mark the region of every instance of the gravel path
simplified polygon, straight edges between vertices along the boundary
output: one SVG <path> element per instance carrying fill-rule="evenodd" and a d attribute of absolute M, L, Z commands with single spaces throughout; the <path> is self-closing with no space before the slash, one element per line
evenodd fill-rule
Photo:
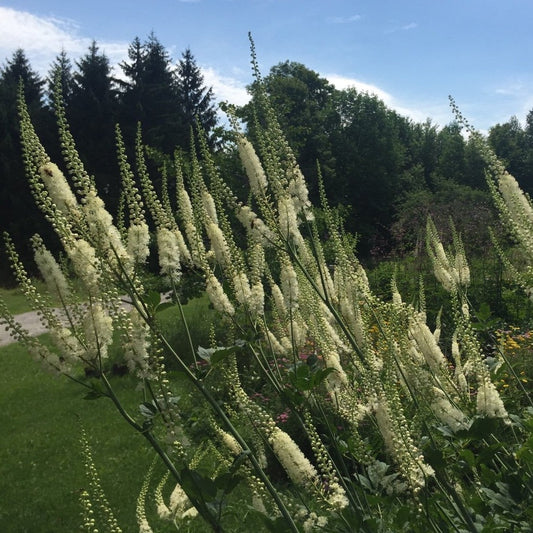
<path fill-rule="evenodd" d="M 32 311 L 17 315 L 14 317 L 25 329 L 29 331 L 32 336 L 37 336 L 47 332 L 46 327 L 41 324 L 39 317 L 36 311 Z M 0 346 L 5 346 L 17 341 L 11 337 L 9 332 L 2 326 L 0 329 Z"/>
<path fill-rule="evenodd" d="M 47 329 L 41 322 L 36 311 L 30 311 L 15 316 L 15 319 L 29 332 L 31 336 L 37 336 L 46 333 Z M 8 331 L 6 331 L 4 326 L 0 326 L 0 347 L 8 345 L 16 341 L 10 335 Z M 161 293 L 161 302 L 168 301 L 170 297 L 170 293 Z M 131 304 L 124 299 L 122 304 L 124 308 L 129 309 L 131 308 Z M 61 314 L 61 310 L 56 310 L 60 316 Z"/>

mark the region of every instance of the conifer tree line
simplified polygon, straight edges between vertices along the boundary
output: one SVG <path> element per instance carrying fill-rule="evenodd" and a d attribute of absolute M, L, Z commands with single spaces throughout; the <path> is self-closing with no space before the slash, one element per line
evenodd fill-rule
<path fill-rule="evenodd" d="M 266 88 L 279 115 L 279 120 L 309 184 L 311 199 L 316 206 L 319 202 L 319 175 L 323 181 L 326 193 L 348 230 L 358 235 L 358 250 L 362 258 L 416 250 L 423 238 L 426 217 L 430 213 L 438 224 L 451 216 L 473 250 L 483 250 L 487 243 L 478 228 L 488 226 L 495 217 L 486 189 L 483 162 L 458 125 L 453 122 L 442 127 L 429 121 L 417 123 L 388 108 L 378 97 L 352 89 L 338 90 L 324 78 L 301 63 L 287 61 L 273 66 L 265 79 Z M 44 231 L 47 226 L 34 206 L 24 174 L 18 131 L 17 98 L 19 79 L 23 84 L 26 101 L 38 133 L 45 142 L 53 159 L 61 161 L 57 139 L 52 91 L 56 79 L 60 80 L 68 120 L 80 154 L 111 212 L 117 213 L 120 186 L 115 143 L 115 125 L 119 124 L 128 146 L 132 149 L 138 124 L 142 124 L 143 140 L 162 161 L 177 149 L 186 153 L 190 146 L 191 131 L 197 120 L 208 137 L 219 163 L 237 191 L 244 175 L 235 151 L 224 142 L 229 133 L 217 124 L 217 110 L 213 90 L 206 86 L 191 50 L 186 49 L 176 63 L 153 32 L 143 41 L 136 37 L 129 46 L 127 59 L 119 65 L 120 77 L 114 77 L 109 60 L 94 41 L 84 56 L 73 62 L 64 51 L 59 52 L 44 80 L 34 71 L 23 50 L 16 50 L 0 69 L 0 227 L 23 245 L 36 230 Z M 526 192 L 533 193 L 533 109 L 524 126 L 513 116 L 507 123 L 494 125 L 488 132 L 489 143 Z M 254 126 L 263 118 L 253 115 L 251 104 L 235 110 L 253 138 Z M 2 279 L 9 274 L 0 272 Z"/>

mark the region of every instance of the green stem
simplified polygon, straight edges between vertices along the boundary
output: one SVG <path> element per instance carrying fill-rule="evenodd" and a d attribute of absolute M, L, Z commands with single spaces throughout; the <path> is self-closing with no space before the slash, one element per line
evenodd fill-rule
<path fill-rule="evenodd" d="M 211 407 L 220 418 L 243 450 L 243 453 L 247 454 L 259 478 L 264 484 L 268 491 L 271 495 L 290 528 L 295 533 L 299 531 L 290 514 L 270 480 L 260 465 L 257 459 L 247 444 L 238 431 L 233 425 L 217 401 L 211 395 L 203 385 L 189 369 L 174 351 L 164 336 L 159 333 L 159 338 L 165 346 L 174 356 L 193 384 L 206 400 Z"/>
<path fill-rule="evenodd" d="M 184 312 L 183 307 L 178 296 L 175 284 L 173 279 L 172 281 L 172 290 L 174 295 L 175 295 L 179 310 L 183 326 L 184 326 L 188 341 L 192 356 L 194 360 L 196 367 L 197 365 L 197 360 L 196 353 L 188 325 Z"/>
<path fill-rule="evenodd" d="M 112 400 L 122 417 L 138 432 L 143 435 L 162 460 L 165 465 L 180 486 L 182 482 L 182 477 L 171 460 L 166 453 L 161 447 L 153 433 L 137 423 L 124 408 L 104 373 L 101 378 L 108 393 L 109 398 Z M 191 495 L 187 494 L 191 502 L 198 511 L 201 516 L 207 521 L 215 532 L 219 533 L 223 533 L 222 527 L 217 519 L 211 512 L 205 503 L 201 500 Z"/>

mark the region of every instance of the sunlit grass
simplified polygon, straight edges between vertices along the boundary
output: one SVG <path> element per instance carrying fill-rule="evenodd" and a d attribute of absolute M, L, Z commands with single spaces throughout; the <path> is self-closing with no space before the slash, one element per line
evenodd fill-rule
<path fill-rule="evenodd" d="M 3 370 L 0 377 L 0 388 L 2 392 L 2 430 L 0 434 L 0 452 L 2 468 L 0 479 L 0 527 L 1 531 L 34 532 L 71 532 L 77 530 L 81 524 L 79 498 L 79 490 L 87 486 L 79 441 L 80 419 L 88 433 L 96 463 L 111 504 L 125 530 L 134 530 L 135 499 L 153 455 L 130 427 L 119 419 L 112 404 L 104 399 L 93 401 L 83 400 L 85 393 L 80 386 L 64 378 L 43 373 L 42 369 L 18 343 L 0 349 Z M 129 385 L 129 377 L 114 379 L 114 384 L 127 405 L 133 406 L 138 402 L 137 395 Z"/>

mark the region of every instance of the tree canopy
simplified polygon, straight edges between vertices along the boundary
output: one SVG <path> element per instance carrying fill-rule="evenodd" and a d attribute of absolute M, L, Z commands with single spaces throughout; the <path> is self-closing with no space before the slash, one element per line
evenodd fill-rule
<path fill-rule="evenodd" d="M 262 81 L 287 139 L 307 180 L 312 203 L 319 204 L 319 175 L 323 181 L 328 199 L 344 216 L 346 229 L 358 235 L 360 255 L 398 253 L 396 236 L 409 226 L 405 218 L 417 205 L 424 206 L 434 195 L 451 190 L 459 191 L 464 204 L 476 196 L 464 188 L 486 192 L 484 163 L 475 148 L 456 122 L 440 126 L 429 121 L 416 123 L 389 108 L 377 96 L 351 88 L 339 90 L 326 79 L 301 63 L 285 61 L 272 67 Z M 1 227 L 24 239 L 35 229 L 39 215 L 35 212 L 24 177 L 18 136 L 17 93 L 21 81 L 30 113 L 39 132 L 51 146 L 51 155 L 59 155 L 54 120 L 53 86 L 59 79 L 68 121 L 82 159 L 113 213 L 118 209 L 119 174 L 116 162 L 115 125 L 119 123 L 127 145 L 132 150 L 138 123 L 142 126 L 143 140 L 158 157 L 158 164 L 171 158 L 176 149 L 186 152 L 190 146 L 190 133 L 197 123 L 205 132 L 220 168 L 232 169 L 232 186 L 239 188 L 242 172 L 235 150 L 218 141 L 217 115 L 213 90 L 205 85 L 204 78 L 192 52 L 187 47 L 176 63 L 153 32 L 143 41 L 135 37 L 129 46 L 128 59 L 119 65 L 120 72 L 114 72 L 108 58 L 93 41 L 85 54 L 73 64 L 65 51 L 59 51 L 44 81 L 32 69 L 23 50 L 17 50 L 0 71 L 0 151 Z M 533 193 L 533 109 L 523 126 L 515 117 L 490 129 L 486 138 L 527 192 Z M 252 104 L 235 110 L 253 139 L 255 127 L 266 119 L 253 113 Z M 253 83 L 249 89 L 254 98 Z"/>

